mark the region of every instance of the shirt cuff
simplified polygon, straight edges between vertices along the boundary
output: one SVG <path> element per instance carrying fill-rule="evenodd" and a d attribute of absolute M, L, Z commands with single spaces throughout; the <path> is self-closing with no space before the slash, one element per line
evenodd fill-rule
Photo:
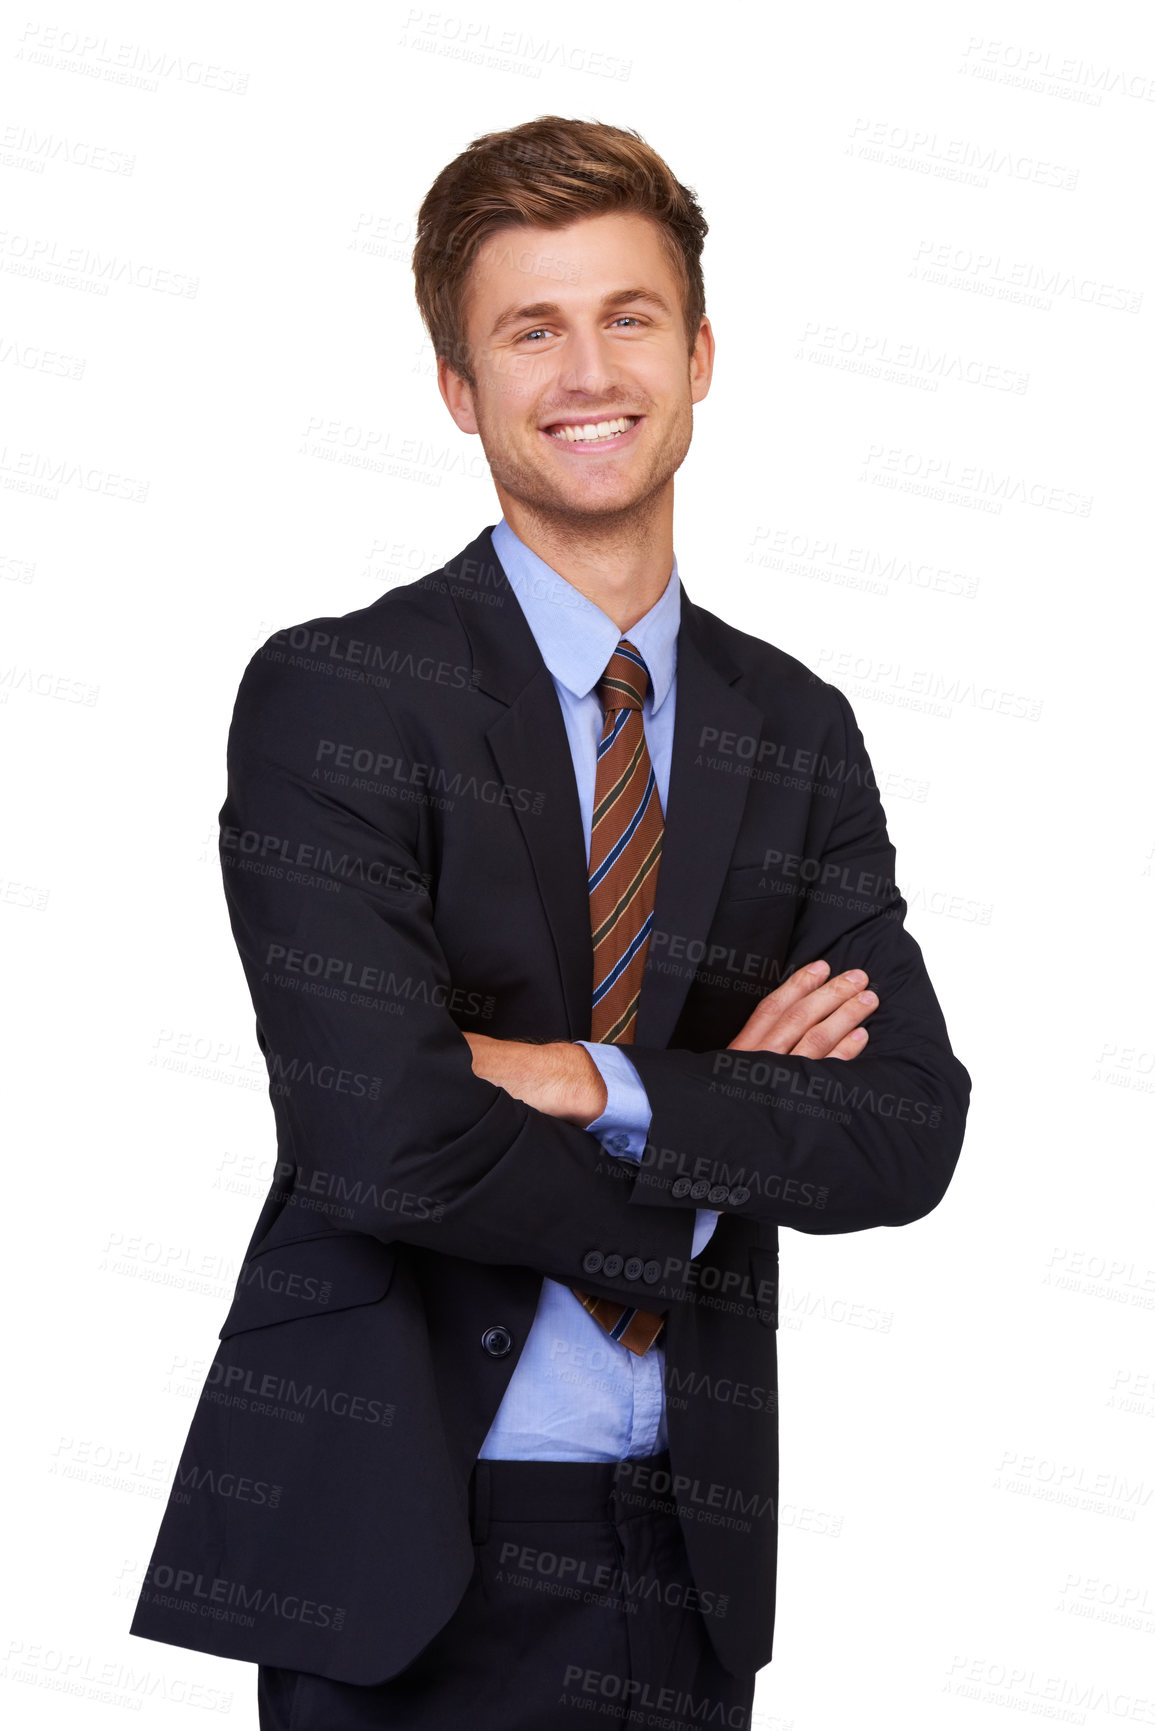
<path fill-rule="evenodd" d="M 588 1133 L 598 1136 L 608 1152 L 640 1161 L 652 1118 L 652 1108 L 644 1086 L 634 1066 L 625 1053 L 612 1043 L 599 1043 L 581 1040 L 574 1042 L 588 1051 L 607 1089 L 607 1104 L 601 1115 L 585 1127 Z"/>
<path fill-rule="evenodd" d="M 696 1210 L 695 1226 L 692 1244 L 691 1259 L 698 1257 L 713 1234 L 719 1215 L 717 1211 L 709 1210 Z"/>

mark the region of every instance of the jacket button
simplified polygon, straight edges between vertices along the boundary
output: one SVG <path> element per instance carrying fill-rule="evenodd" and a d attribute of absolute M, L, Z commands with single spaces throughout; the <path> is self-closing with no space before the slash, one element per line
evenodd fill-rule
<path fill-rule="evenodd" d="M 659 1260 L 651 1259 L 645 1263 L 642 1274 L 643 1281 L 648 1284 L 655 1284 L 660 1280 L 662 1272 L 662 1266 Z"/>
<path fill-rule="evenodd" d="M 511 1351 L 513 1343 L 512 1336 L 508 1328 L 503 1325 L 495 1325 L 486 1329 L 481 1338 L 481 1344 L 486 1353 L 495 1358 L 503 1358 Z"/>
<path fill-rule="evenodd" d="M 641 1258 L 634 1256 L 627 1260 L 624 1267 L 624 1277 L 631 1282 L 635 1282 L 642 1278 L 645 1266 Z"/>
<path fill-rule="evenodd" d="M 742 1186 L 734 1186 L 730 1192 L 730 1201 L 733 1206 L 741 1206 L 749 1200 L 751 1192 L 748 1187 Z"/>
<path fill-rule="evenodd" d="M 671 1195 L 676 1198 L 681 1198 L 689 1194 L 691 1189 L 691 1179 L 684 1177 L 680 1177 L 674 1181 L 671 1187 Z"/>
<path fill-rule="evenodd" d="M 718 1184 L 709 1189 L 707 1199 L 712 1206 L 719 1207 L 731 1197 L 729 1186 Z"/>
<path fill-rule="evenodd" d="M 602 1272 L 609 1278 L 615 1278 L 621 1274 L 624 1264 L 624 1258 L 619 1253 L 612 1253 L 605 1257 L 602 1267 Z"/>
<path fill-rule="evenodd" d="M 704 1199 L 709 1194 L 711 1187 L 707 1180 L 701 1179 L 691 1184 L 689 1188 L 689 1195 L 696 1201 Z"/>
<path fill-rule="evenodd" d="M 582 1260 L 582 1271 L 589 1275 L 595 1275 L 602 1270 L 604 1259 L 603 1255 L 599 1250 L 593 1249 L 586 1252 Z"/>

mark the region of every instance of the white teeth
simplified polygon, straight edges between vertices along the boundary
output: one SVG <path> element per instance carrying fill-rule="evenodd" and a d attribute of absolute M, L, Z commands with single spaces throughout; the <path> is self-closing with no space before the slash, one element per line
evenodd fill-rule
<path fill-rule="evenodd" d="M 584 442 L 617 435 L 628 430 L 637 417 L 620 417 L 614 420 L 588 424 L 579 427 L 571 426 L 558 427 L 551 429 L 551 436 L 564 439 L 568 442 Z"/>

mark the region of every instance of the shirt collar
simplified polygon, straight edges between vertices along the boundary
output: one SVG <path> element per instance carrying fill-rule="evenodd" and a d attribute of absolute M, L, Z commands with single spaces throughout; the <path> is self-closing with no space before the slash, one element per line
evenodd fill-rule
<path fill-rule="evenodd" d="M 583 697 L 595 689 L 623 635 L 630 639 L 644 659 L 653 684 L 652 713 L 658 710 L 671 688 L 676 664 L 676 642 L 680 621 L 680 581 L 676 557 L 666 587 L 649 611 L 624 633 L 610 617 L 549 566 L 515 534 L 503 517 L 491 532 L 494 549 L 524 613 L 549 671 L 576 696 Z"/>

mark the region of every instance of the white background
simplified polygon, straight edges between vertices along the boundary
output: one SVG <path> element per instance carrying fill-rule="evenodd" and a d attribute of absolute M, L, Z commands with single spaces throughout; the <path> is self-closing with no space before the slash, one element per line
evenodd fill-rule
<path fill-rule="evenodd" d="M 350 609 L 441 564 L 500 514 L 479 443 L 458 433 L 441 402 L 411 286 L 415 212 L 433 176 L 475 136 L 548 113 L 634 126 L 698 194 L 711 227 L 704 262 L 718 364 L 677 489 L 676 554 L 690 597 L 794 654 L 847 692 L 871 749 L 916 935 L 975 1091 L 961 1163 L 943 1205 L 914 1226 L 824 1239 L 782 1234 L 782 1522 L 775 1659 L 757 1683 L 758 1731 L 962 1731 L 1039 1719 L 1093 1727 L 1155 1723 L 1155 1361 L 1150 1136 L 1155 1070 L 1148 936 L 1155 852 L 1149 790 L 1152 249 L 1155 33 L 1134 4 L 709 8 L 679 23 L 666 8 L 344 5 L 301 11 L 209 4 L 72 6 L 9 16 L 1 35 L 0 273 L 1 717 L 8 745 L 0 924 L 6 942 L 7 1502 L 22 1545 L 8 1548 L 3 1648 L 12 1724 L 194 1726 L 193 1684 L 236 1726 L 255 1726 L 255 1670 L 127 1636 L 137 1585 L 273 1160 L 272 1117 L 214 854 L 228 718 L 243 665 L 274 628 Z"/>

